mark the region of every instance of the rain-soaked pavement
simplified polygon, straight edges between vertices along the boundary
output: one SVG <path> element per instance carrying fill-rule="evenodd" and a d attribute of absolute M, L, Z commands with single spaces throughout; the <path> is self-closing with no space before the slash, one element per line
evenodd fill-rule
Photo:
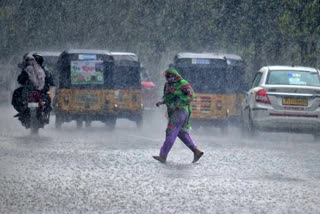
<path fill-rule="evenodd" d="M 201 129 L 192 134 L 205 154 L 197 164 L 191 164 L 192 154 L 181 142 L 177 141 L 170 153 L 167 164 L 161 164 L 152 159 L 152 155 L 158 154 L 164 136 L 165 122 L 160 112 L 145 120 L 145 129 L 138 131 L 134 123 L 124 120 L 119 120 L 115 131 L 111 132 L 101 123 L 93 123 L 92 127 L 77 130 L 74 123 L 66 124 L 60 132 L 54 129 L 54 116 L 50 125 L 40 132 L 39 137 L 33 137 L 12 117 L 15 112 L 10 107 L 0 105 L 0 213 L 320 213 L 320 142 L 314 142 L 310 135 L 262 134 L 257 140 L 243 140 L 236 129 L 231 129 L 229 136 L 222 136 L 217 129 Z"/>

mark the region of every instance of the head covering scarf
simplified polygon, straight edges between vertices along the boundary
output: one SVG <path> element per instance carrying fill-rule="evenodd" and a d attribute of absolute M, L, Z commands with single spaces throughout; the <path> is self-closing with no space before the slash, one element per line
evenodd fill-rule
<path fill-rule="evenodd" d="M 37 90 L 41 90 L 44 88 L 45 82 L 45 72 L 37 62 L 33 56 L 29 55 L 28 54 L 25 58 L 25 63 L 26 67 L 24 69 L 28 75 L 29 79 L 33 85 Z"/>
<path fill-rule="evenodd" d="M 164 74 L 168 83 L 172 83 L 177 82 L 183 79 L 182 78 L 181 76 L 176 69 L 172 68 L 167 69 L 164 73 Z"/>

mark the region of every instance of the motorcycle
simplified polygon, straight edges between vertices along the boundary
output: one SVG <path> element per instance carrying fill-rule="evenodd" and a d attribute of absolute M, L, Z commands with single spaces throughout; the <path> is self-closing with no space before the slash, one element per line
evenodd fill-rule
<path fill-rule="evenodd" d="M 28 129 L 29 127 L 31 131 L 31 134 L 38 134 L 40 128 L 44 128 L 44 125 L 49 124 L 50 116 L 50 107 L 48 104 L 48 99 L 50 99 L 50 97 L 45 95 L 39 91 L 34 90 L 32 91 L 27 92 L 26 99 L 26 103 L 24 103 L 25 109 L 20 113 L 17 116 L 21 122 L 23 126 L 24 126 Z"/>

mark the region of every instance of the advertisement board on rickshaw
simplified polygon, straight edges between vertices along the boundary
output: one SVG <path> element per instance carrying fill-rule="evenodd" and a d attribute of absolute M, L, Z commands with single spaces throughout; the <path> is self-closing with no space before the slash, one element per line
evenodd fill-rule
<path fill-rule="evenodd" d="M 114 67 L 114 73 L 113 77 L 115 94 L 115 98 L 117 105 L 117 118 L 123 118 L 128 119 L 136 123 L 137 127 L 141 128 L 143 124 L 143 107 L 141 93 L 141 64 L 136 54 L 127 52 L 111 52 L 114 59 L 115 66 Z"/>
<path fill-rule="evenodd" d="M 236 65 L 241 58 L 235 55 L 220 54 L 214 53 L 179 53 L 175 56 L 173 65 L 179 72 L 192 86 L 196 94 L 196 98 L 192 103 L 193 111 L 191 116 L 193 128 L 198 128 L 201 126 L 216 126 L 225 131 L 230 123 L 239 120 L 240 116 L 240 106 L 242 97 L 245 90 L 243 90 L 245 77 L 244 76 L 244 67 L 238 67 Z"/>
<path fill-rule="evenodd" d="M 110 52 L 105 50 L 67 50 L 62 52 L 57 62 L 58 80 L 55 103 L 56 123 L 56 127 L 60 128 L 63 123 L 76 120 L 78 128 L 82 126 L 83 122 L 85 122 L 86 126 L 90 126 L 92 121 L 100 121 L 105 123 L 112 128 L 115 128 L 117 107 L 114 95 L 113 71 L 114 65 L 114 61 Z"/>

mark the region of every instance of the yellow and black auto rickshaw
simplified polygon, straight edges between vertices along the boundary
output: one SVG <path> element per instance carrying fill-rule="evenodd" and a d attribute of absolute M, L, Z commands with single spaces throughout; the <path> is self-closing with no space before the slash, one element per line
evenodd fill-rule
<path fill-rule="evenodd" d="M 78 129 L 81 127 L 83 122 L 85 122 L 86 126 L 90 126 L 91 121 L 100 121 L 106 123 L 110 128 L 114 128 L 116 123 L 116 102 L 114 96 L 113 70 L 114 66 L 114 61 L 110 52 L 105 50 L 67 50 L 62 52 L 58 60 L 57 67 L 59 79 L 57 85 L 56 100 L 55 98 L 56 127 L 60 128 L 63 122 L 68 122 L 76 119 Z"/>
<path fill-rule="evenodd" d="M 180 53 L 175 56 L 173 65 L 186 80 L 188 80 L 196 93 L 196 97 L 192 104 L 193 108 L 192 117 L 192 124 L 195 129 L 201 126 L 211 126 L 211 125 L 219 127 L 224 131 L 225 131 L 230 121 L 237 121 L 240 117 L 240 108 L 241 100 L 243 96 L 245 84 L 244 83 L 245 78 L 244 69 L 244 62 L 239 56 L 226 54 L 206 53 Z"/>
<path fill-rule="evenodd" d="M 234 96 L 232 98 L 231 106 L 232 104 L 233 106 L 234 107 L 229 109 L 229 119 L 228 117 L 229 124 L 233 124 L 239 126 L 240 126 L 241 112 L 241 106 L 242 100 L 243 100 L 248 89 L 248 83 L 246 79 L 246 64 L 244 60 L 238 55 L 232 54 L 223 54 L 223 55 L 227 61 L 227 65 L 226 84 L 226 94 Z"/>
<path fill-rule="evenodd" d="M 124 118 L 136 122 L 137 127 L 140 128 L 143 126 L 143 107 L 141 93 L 141 64 L 136 54 L 127 52 L 113 52 L 111 53 L 114 58 L 115 64 L 114 69 L 113 80 L 114 84 L 115 96 L 117 107 L 117 118 Z"/>

